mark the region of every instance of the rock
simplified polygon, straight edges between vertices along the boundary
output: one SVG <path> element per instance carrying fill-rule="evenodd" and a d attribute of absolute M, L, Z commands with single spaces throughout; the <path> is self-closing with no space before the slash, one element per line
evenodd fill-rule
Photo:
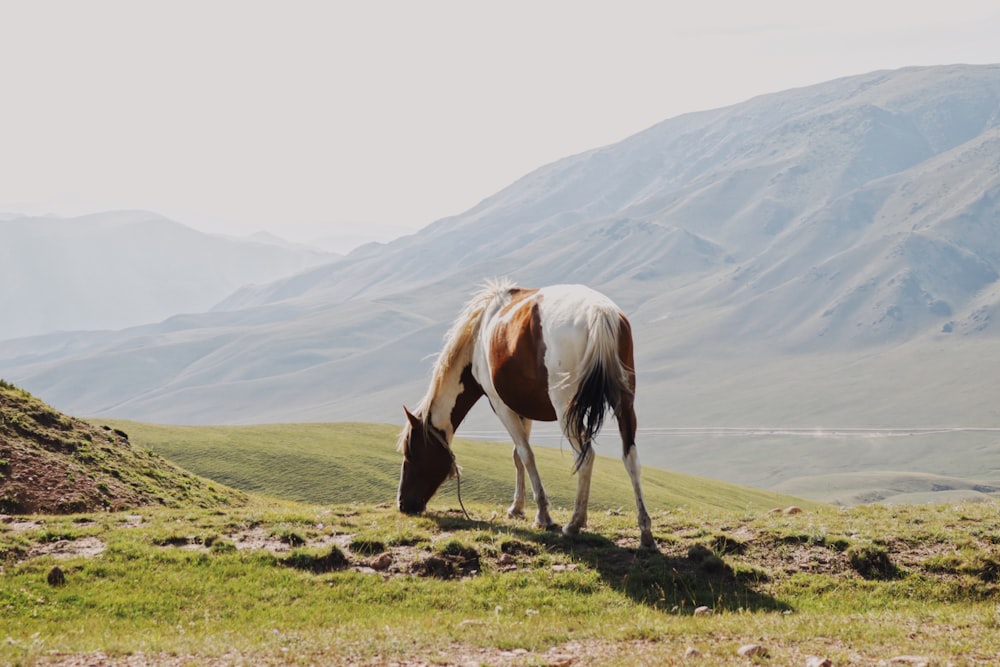
<path fill-rule="evenodd" d="M 740 647 L 737 652 L 739 656 L 748 658 L 757 657 L 766 657 L 768 654 L 767 650 L 762 646 L 757 644 L 749 644 Z"/>
<path fill-rule="evenodd" d="M 66 582 L 64 572 L 57 566 L 50 570 L 47 576 L 47 581 L 50 586 L 63 586 Z"/>
<path fill-rule="evenodd" d="M 833 664 L 831 660 L 827 658 L 823 658 L 816 656 L 808 656 L 807 658 L 805 667 L 833 667 Z"/>
<path fill-rule="evenodd" d="M 700 606 L 694 609 L 693 615 L 698 616 L 709 616 L 714 614 L 713 610 L 706 606 Z"/>
<path fill-rule="evenodd" d="M 392 557 L 390 553 L 386 552 L 371 558 L 368 564 L 373 570 L 382 571 L 388 569 L 392 563 Z"/>
<path fill-rule="evenodd" d="M 694 659 L 699 658 L 703 655 L 699 650 L 693 647 L 688 647 L 685 652 L 684 659 Z"/>
<path fill-rule="evenodd" d="M 505 552 L 500 554 L 498 558 L 498 564 L 504 567 L 512 566 L 516 565 L 516 559 L 510 554 Z"/>
<path fill-rule="evenodd" d="M 784 514 L 790 515 L 794 514 L 798 514 L 803 512 L 802 508 L 795 506 L 790 506 L 784 510 Z"/>

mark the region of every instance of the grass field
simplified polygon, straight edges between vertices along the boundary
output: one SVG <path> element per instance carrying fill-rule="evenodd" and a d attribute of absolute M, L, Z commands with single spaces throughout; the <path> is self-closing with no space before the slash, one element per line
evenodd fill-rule
<path fill-rule="evenodd" d="M 94 421 L 127 431 L 132 441 L 153 450 L 187 470 L 244 491 L 309 503 L 394 502 L 402 457 L 395 449 L 398 427 L 363 423 L 329 424 L 318 423 L 207 427 L 167 426 L 115 420 Z M 764 510 L 805 502 L 789 496 L 645 467 L 643 474 L 644 493 L 651 508 L 665 508 L 689 505 L 733 509 L 755 508 Z M 457 439 L 453 446 L 462 474 L 463 501 L 509 504 L 513 491 L 514 472 L 510 445 Z M 629 480 L 619 457 L 601 456 L 595 465 L 590 505 L 597 510 L 618 509 L 634 511 L 634 500 Z M 535 447 L 536 460 L 552 506 L 571 509 L 577 480 L 572 474 L 573 456 L 568 446 L 563 450 Z M 455 482 L 447 482 L 430 505 L 439 509 L 458 508 Z M 598 453 L 618 454 L 609 447 Z"/>
<path fill-rule="evenodd" d="M 640 550 L 631 513 L 594 512 L 589 532 L 571 539 L 493 514 L 497 506 L 471 503 L 472 521 L 451 510 L 411 518 L 386 507 L 362 503 L 330 506 L 255 500 L 243 507 L 218 510 L 162 508 L 61 517 L 23 517 L 0 523 L 0 551 L 4 560 L 0 601 L 0 664 L 65 664 L 357 664 L 614 665 L 679 665 L 692 648 L 710 665 L 802 665 L 812 655 L 830 659 L 836 665 L 874 665 L 902 655 L 920 656 L 930 665 L 992 665 L 1000 654 L 998 522 L 994 506 L 984 503 L 956 507 L 820 509 L 796 514 L 698 508 L 660 510 L 653 517 L 659 551 Z M 763 645 L 769 657 L 749 660 L 736 654 L 746 644 Z M 63 586 L 46 582 L 56 565 L 65 573 Z"/>
<path fill-rule="evenodd" d="M 254 427 L 186 428 L 115 422 L 138 448 L 149 447 L 190 469 L 255 493 L 241 504 L 213 507 L 157 506 L 115 513 L 0 518 L 0 664 L 21 665 L 469 665 L 805 665 L 812 655 L 839 666 L 888 664 L 971 665 L 996 664 L 1000 657 L 1000 516 L 994 502 L 933 506 L 865 506 L 843 509 L 647 468 L 644 477 L 658 550 L 640 549 L 628 478 L 617 459 L 598 461 L 589 529 L 573 539 L 505 517 L 513 475 L 507 446 L 459 441 L 455 447 L 464 472 L 463 496 L 472 518 L 464 518 L 449 485 L 421 517 L 404 516 L 392 507 L 399 465 L 394 428 L 374 425 L 282 425 Z M 574 481 L 570 453 L 544 449 L 538 461 L 555 502 L 557 520 L 564 520 Z M 754 643 L 767 652 L 751 658 L 738 655 L 739 648 Z"/>

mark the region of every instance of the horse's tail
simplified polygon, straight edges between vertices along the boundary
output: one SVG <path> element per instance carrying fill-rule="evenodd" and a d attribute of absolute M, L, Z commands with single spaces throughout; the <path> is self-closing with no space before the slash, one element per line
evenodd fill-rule
<path fill-rule="evenodd" d="M 602 427 L 607 409 L 618 410 L 625 396 L 631 397 L 634 391 L 634 370 L 623 363 L 620 353 L 620 343 L 626 342 L 631 350 L 631 329 L 624 315 L 615 309 L 600 308 L 593 312 L 588 328 L 590 333 L 577 374 L 578 382 L 577 389 L 567 408 L 565 416 L 565 427 L 567 436 L 576 436 L 580 443 L 574 470 L 579 470 L 592 446 L 592 441 Z"/>

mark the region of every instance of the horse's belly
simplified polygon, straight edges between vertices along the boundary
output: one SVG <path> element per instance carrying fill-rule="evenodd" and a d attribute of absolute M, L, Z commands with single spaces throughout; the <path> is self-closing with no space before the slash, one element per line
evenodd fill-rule
<path fill-rule="evenodd" d="M 508 380 L 494 385 L 497 395 L 501 401 L 518 414 L 526 418 L 537 421 L 556 421 L 557 415 L 546 390 L 539 382 Z"/>

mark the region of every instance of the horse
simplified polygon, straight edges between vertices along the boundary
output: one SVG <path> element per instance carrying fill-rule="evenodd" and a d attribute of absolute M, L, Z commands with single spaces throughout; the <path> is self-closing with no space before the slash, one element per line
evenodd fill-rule
<path fill-rule="evenodd" d="M 607 408 L 613 409 L 622 443 L 624 465 L 633 486 L 642 547 L 656 548 L 642 492 L 636 438 L 634 350 L 630 322 L 609 297 L 582 285 L 559 285 L 525 289 L 505 280 L 488 282 L 465 306 L 446 335 L 444 345 L 434 365 L 428 391 L 412 412 L 404 406 L 406 420 L 396 448 L 404 454 L 397 497 L 398 510 L 407 514 L 420 514 L 446 478 L 459 475 L 451 443 L 456 430 L 474 404 L 485 395 L 514 442 L 513 459 L 516 474 L 513 501 L 506 514 L 513 519 L 525 517 L 525 473 L 530 481 L 536 508 L 535 524 L 544 530 L 557 528 L 549 513 L 548 501 L 528 439 L 532 421 L 557 421 L 575 453 L 577 489 L 572 517 L 561 529 L 565 535 L 576 535 L 586 525 L 594 452 L 591 444 L 602 426 Z"/>

